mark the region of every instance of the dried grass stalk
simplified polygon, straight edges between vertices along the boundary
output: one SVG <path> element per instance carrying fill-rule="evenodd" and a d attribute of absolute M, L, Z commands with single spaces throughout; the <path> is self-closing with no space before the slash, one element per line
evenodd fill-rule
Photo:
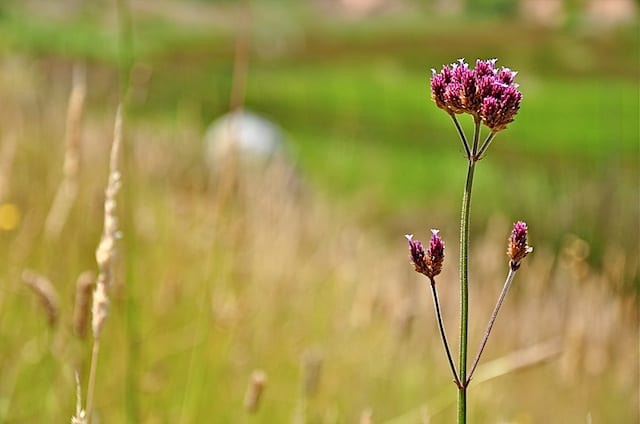
<path fill-rule="evenodd" d="M 116 242 L 119 237 L 118 222 L 116 215 L 117 204 L 116 200 L 121 184 L 121 175 L 119 169 L 119 153 L 122 140 L 122 121 L 121 110 L 119 106 L 116 116 L 114 135 L 110 160 L 110 169 L 104 205 L 104 224 L 102 237 L 96 251 L 96 260 L 99 272 L 96 282 L 96 287 L 93 298 L 92 315 L 92 326 L 94 337 L 98 339 L 106 316 L 109 302 L 107 292 L 113 281 L 113 272 Z"/>
<path fill-rule="evenodd" d="M 261 370 L 257 370 L 252 373 L 247 390 L 244 401 L 244 405 L 246 410 L 251 413 L 255 413 L 258 409 L 263 392 L 266 385 L 267 378 L 265 373 Z"/>
<path fill-rule="evenodd" d="M 93 294 L 92 313 L 92 328 L 94 340 L 87 393 L 86 413 L 87 421 L 91 421 L 97 364 L 100 344 L 100 335 L 108 313 L 109 300 L 108 291 L 113 282 L 113 276 L 114 260 L 116 252 L 116 242 L 119 237 L 118 222 L 116 215 L 116 198 L 121 185 L 121 175 L 119 169 L 119 154 L 122 141 L 122 107 L 119 106 L 116 114 L 114 134 L 110 158 L 110 168 L 104 204 L 104 224 L 102 237 L 96 251 L 96 260 L 99 272 Z"/>
<path fill-rule="evenodd" d="M 45 223 L 45 235 L 49 238 L 55 238 L 59 235 L 67 220 L 70 209 L 77 196 L 80 163 L 81 147 L 80 139 L 82 118 L 84 113 L 84 106 L 86 94 L 86 73 L 83 66 L 78 65 L 74 67 L 72 85 L 67 112 L 65 140 L 65 154 L 63 166 L 63 179 L 58 189 Z"/>
<path fill-rule="evenodd" d="M 2 146 L 0 152 L 0 203 L 7 199 L 10 189 L 10 177 L 15 157 L 17 144 L 17 136 L 15 133 L 11 133 L 2 138 Z"/>
<path fill-rule="evenodd" d="M 479 368 L 474 381 L 478 383 L 484 382 L 495 378 L 541 364 L 559 355 L 562 351 L 562 346 L 558 339 L 540 343 L 511 353 L 486 363 Z"/>
<path fill-rule="evenodd" d="M 73 320 L 73 328 L 75 333 L 78 337 L 83 338 L 86 336 L 87 329 L 87 325 L 89 321 L 89 314 L 91 303 L 91 295 L 95 280 L 95 274 L 91 271 L 85 271 L 78 277 L 76 285 L 76 291 Z"/>
<path fill-rule="evenodd" d="M 88 423 L 85 411 L 82 408 L 82 400 L 81 387 L 78 374 L 76 371 L 75 375 L 76 385 L 76 411 L 74 415 L 71 420 L 71 424 L 86 424 Z"/>
<path fill-rule="evenodd" d="M 50 327 L 54 327 L 57 322 L 59 314 L 59 305 L 58 296 L 51 282 L 45 277 L 31 270 L 25 269 L 22 274 L 22 279 L 27 286 L 36 294 L 46 314 Z"/>
<path fill-rule="evenodd" d="M 318 389 L 322 369 L 323 359 L 320 353 L 313 351 L 307 351 L 303 357 L 302 363 L 303 373 L 303 387 L 304 395 L 309 398 L 315 395 Z"/>

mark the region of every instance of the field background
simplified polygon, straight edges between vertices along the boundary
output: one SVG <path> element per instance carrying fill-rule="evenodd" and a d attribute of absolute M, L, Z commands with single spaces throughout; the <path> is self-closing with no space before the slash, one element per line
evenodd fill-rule
<path fill-rule="evenodd" d="M 448 248 L 444 272 L 438 283 L 447 328 L 457 357 L 457 257 L 459 210 L 466 164 L 451 121 L 428 97 L 430 70 L 461 58 L 499 58 L 498 64 L 516 69 L 524 99 L 515 123 L 498 136 L 477 169 L 472 208 L 470 353 L 472 357 L 507 271 L 506 240 L 514 220 L 527 220 L 534 252 L 519 271 L 485 352 L 484 367 L 469 392 L 471 423 L 634 423 L 640 420 L 638 334 L 640 174 L 639 115 L 640 71 L 637 1 L 624 23 L 609 26 L 602 15 L 589 15 L 588 1 L 570 1 L 547 21 L 533 23 L 514 1 L 483 0 L 456 12 L 439 11 L 436 2 L 389 1 L 369 14 L 331 1 L 213 1 L 197 0 L 58 2 L 4 0 L 0 10 L 0 423 L 68 422 L 76 409 L 75 369 L 85 392 L 92 338 L 81 339 L 71 330 L 76 280 L 83 271 L 96 270 L 94 255 L 102 229 L 104 192 L 115 112 L 122 92 L 126 91 L 122 188 L 118 201 L 122 237 L 118 246 L 118 270 L 98 368 L 95 417 L 105 423 L 285 422 L 352 423 L 369 415 L 375 423 L 453 422 L 456 397 L 438 336 L 428 285 L 411 270 L 404 233 L 427 240 L 430 228 L 439 228 Z M 204 159 L 204 132 L 213 119 L 229 111 L 237 33 L 243 27 L 250 31 L 245 106 L 282 126 L 298 179 L 294 189 L 277 168 L 260 175 L 240 175 L 230 187 L 212 181 Z M 44 224 L 63 176 L 65 125 L 73 69 L 86 69 L 87 95 L 81 129 L 81 160 L 77 198 L 59 235 L 47 236 Z M 59 298 L 59 321 L 51 328 L 38 300 L 20 278 L 26 268 L 49 277 Z M 260 368 L 268 378 L 260 409 L 253 415 L 242 407 L 250 375 Z"/>

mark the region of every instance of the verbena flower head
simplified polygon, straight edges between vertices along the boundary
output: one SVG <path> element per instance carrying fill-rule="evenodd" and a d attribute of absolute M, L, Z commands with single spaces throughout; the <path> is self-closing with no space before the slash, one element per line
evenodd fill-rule
<path fill-rule="evenodd" d="M 432 278 L 441 273 L 444 257 L 444 243 L 438 235 L 438 230 L 432 230 L 432 235 L 427 252 L 425 252 L 421 242 L 413 239 L 413 235 L 405 235 L 409 243 L 410 257 L 412 263 L 416 271 L 430 278 Z"/>
<path fill-rule="evenodd" d="M 438 235 L 439 230 L 435 229 L 431 229 L 432 235 L 427 253 L 427 265 L 433 277 L 441 273 L 443 261 L 444 261 L 444 250 L 445 246 L 443 241 Z"/>
<path fill-rule="evenodd" d="M 451 114 L 468 113 L 478 119 L 493 132 L 502 131 L 513 121 L 520 107 L 522 95 L 514 81 L 517 73 L 506 67 L 496 68 L 496 59 L 482 60 L 477 60 L 474 69 L 470 69 L 468 64 L 462 58 L 458 62 L 443 66 L 440 72 L 432 68 L 431 89 L 431 95 L 437 106 Z"/>
<path fill-rule="evenodd" d="M 410 253 L 410 258 L 411 262 L 414 266 L 416 272 L 421 273 L 427 275 L 428 271 L 426 260 L 426 253 L 423 247 L 421 242 L 413 239 L 413 235 L 405 235 L 406 239 L 408 240 Z"/>
<path fill-rule="evenodd" d="M 528 246 L 527 235 L 528 231 L 527 224 L 522 221 L 517 221 L 514 225 L 509 241 L 509 244 L 507 254 L 510 258 L 510 266 L 513 271 L 516 271 L 520 266 L 520 261 L 533 251 L 532 247 Z"/>

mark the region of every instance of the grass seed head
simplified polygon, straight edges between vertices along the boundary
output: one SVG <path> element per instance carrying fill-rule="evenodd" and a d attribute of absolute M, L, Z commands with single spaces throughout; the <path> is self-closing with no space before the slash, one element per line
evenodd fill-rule
<path fill-rule="evenodd" d="M 48 320 L 50 327 L 54 327 L 57 322 L 59 314 L 59 305 L 58 296 L 55 289 L 50 281 L 45 277 L 31 270 L 24 270 L 22 274 L 22 278 L 24 282 L 36 295 L 40 301 Z"/>

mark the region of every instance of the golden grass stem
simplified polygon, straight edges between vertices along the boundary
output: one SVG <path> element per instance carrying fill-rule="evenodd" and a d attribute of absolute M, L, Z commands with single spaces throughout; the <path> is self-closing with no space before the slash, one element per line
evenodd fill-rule
<path fill-rule="evenodd" d="M 93 411 L 94 395 L 96 376 L 97 365 L 99 353 L 100 345 L 100 339 L 96 338 L 93 345 L 92 352 L 88 385 L 87 388 L 86 406 L 85 408 L 86 414 L 86 418 L 87 424 L 91 422 L 92 413 Z"/>
<path fill-rule="evenodd" d="M 81 151 L 81 124 L 84 111 L 86 92 L 86 72 L 84 66 L 76 65 L 73 70 L 72 84 L 67 111 L 65 138 L 65 154 L 63 166 L 63 178 L 58 188 L 45 222 L 45 236 L 50 239 L 57 238 L 65 224 L 72 206 L 77 196 L 79 181 L 79 175 Z"/>
<path fill-rule="evenodd" d="M 87 421 L 91 423 L 95 385 L 97 364 L 99 352 L 101 331 L 104 325 L 108 312 L 109 301 L 108 290 L 113 282 L 113 273 L 116 241 L 119 237 L 118 222 L 116 215 L 116 197 L 121 185 L 121 180 L 119 168 L 119 155 L 122 138 L 122 107 L 118 107 L 116 114 L 114 134 L 110 158 L 110 166 L 104 206 L 104 226 L 102 236 L 96 252 L 96 261 L 98 265 L 99 271 L 93 296 L 92 315 L 92 327 L 94 339 L 89 380 L 87 391 L 87 405 L 86 409 Z"/>
<path fill-rule="evenodd" d="M 77 370 L 75 374 L 76 388 L 76 414 L 72 417 L 71 422 L 73 424 L 87 424 L 87 417 L 84 409 L 82 409 L 82 394 L 80 382 Z"/>
<path fill-rule="evenodd" d="M 0 202 L 4 202 L 9 195 L 10 189 L 11 172 L 15 158 L 17 147 L 17 134 L 12 133 L 2 137 L 2 146 L 0 149 Z"/>

